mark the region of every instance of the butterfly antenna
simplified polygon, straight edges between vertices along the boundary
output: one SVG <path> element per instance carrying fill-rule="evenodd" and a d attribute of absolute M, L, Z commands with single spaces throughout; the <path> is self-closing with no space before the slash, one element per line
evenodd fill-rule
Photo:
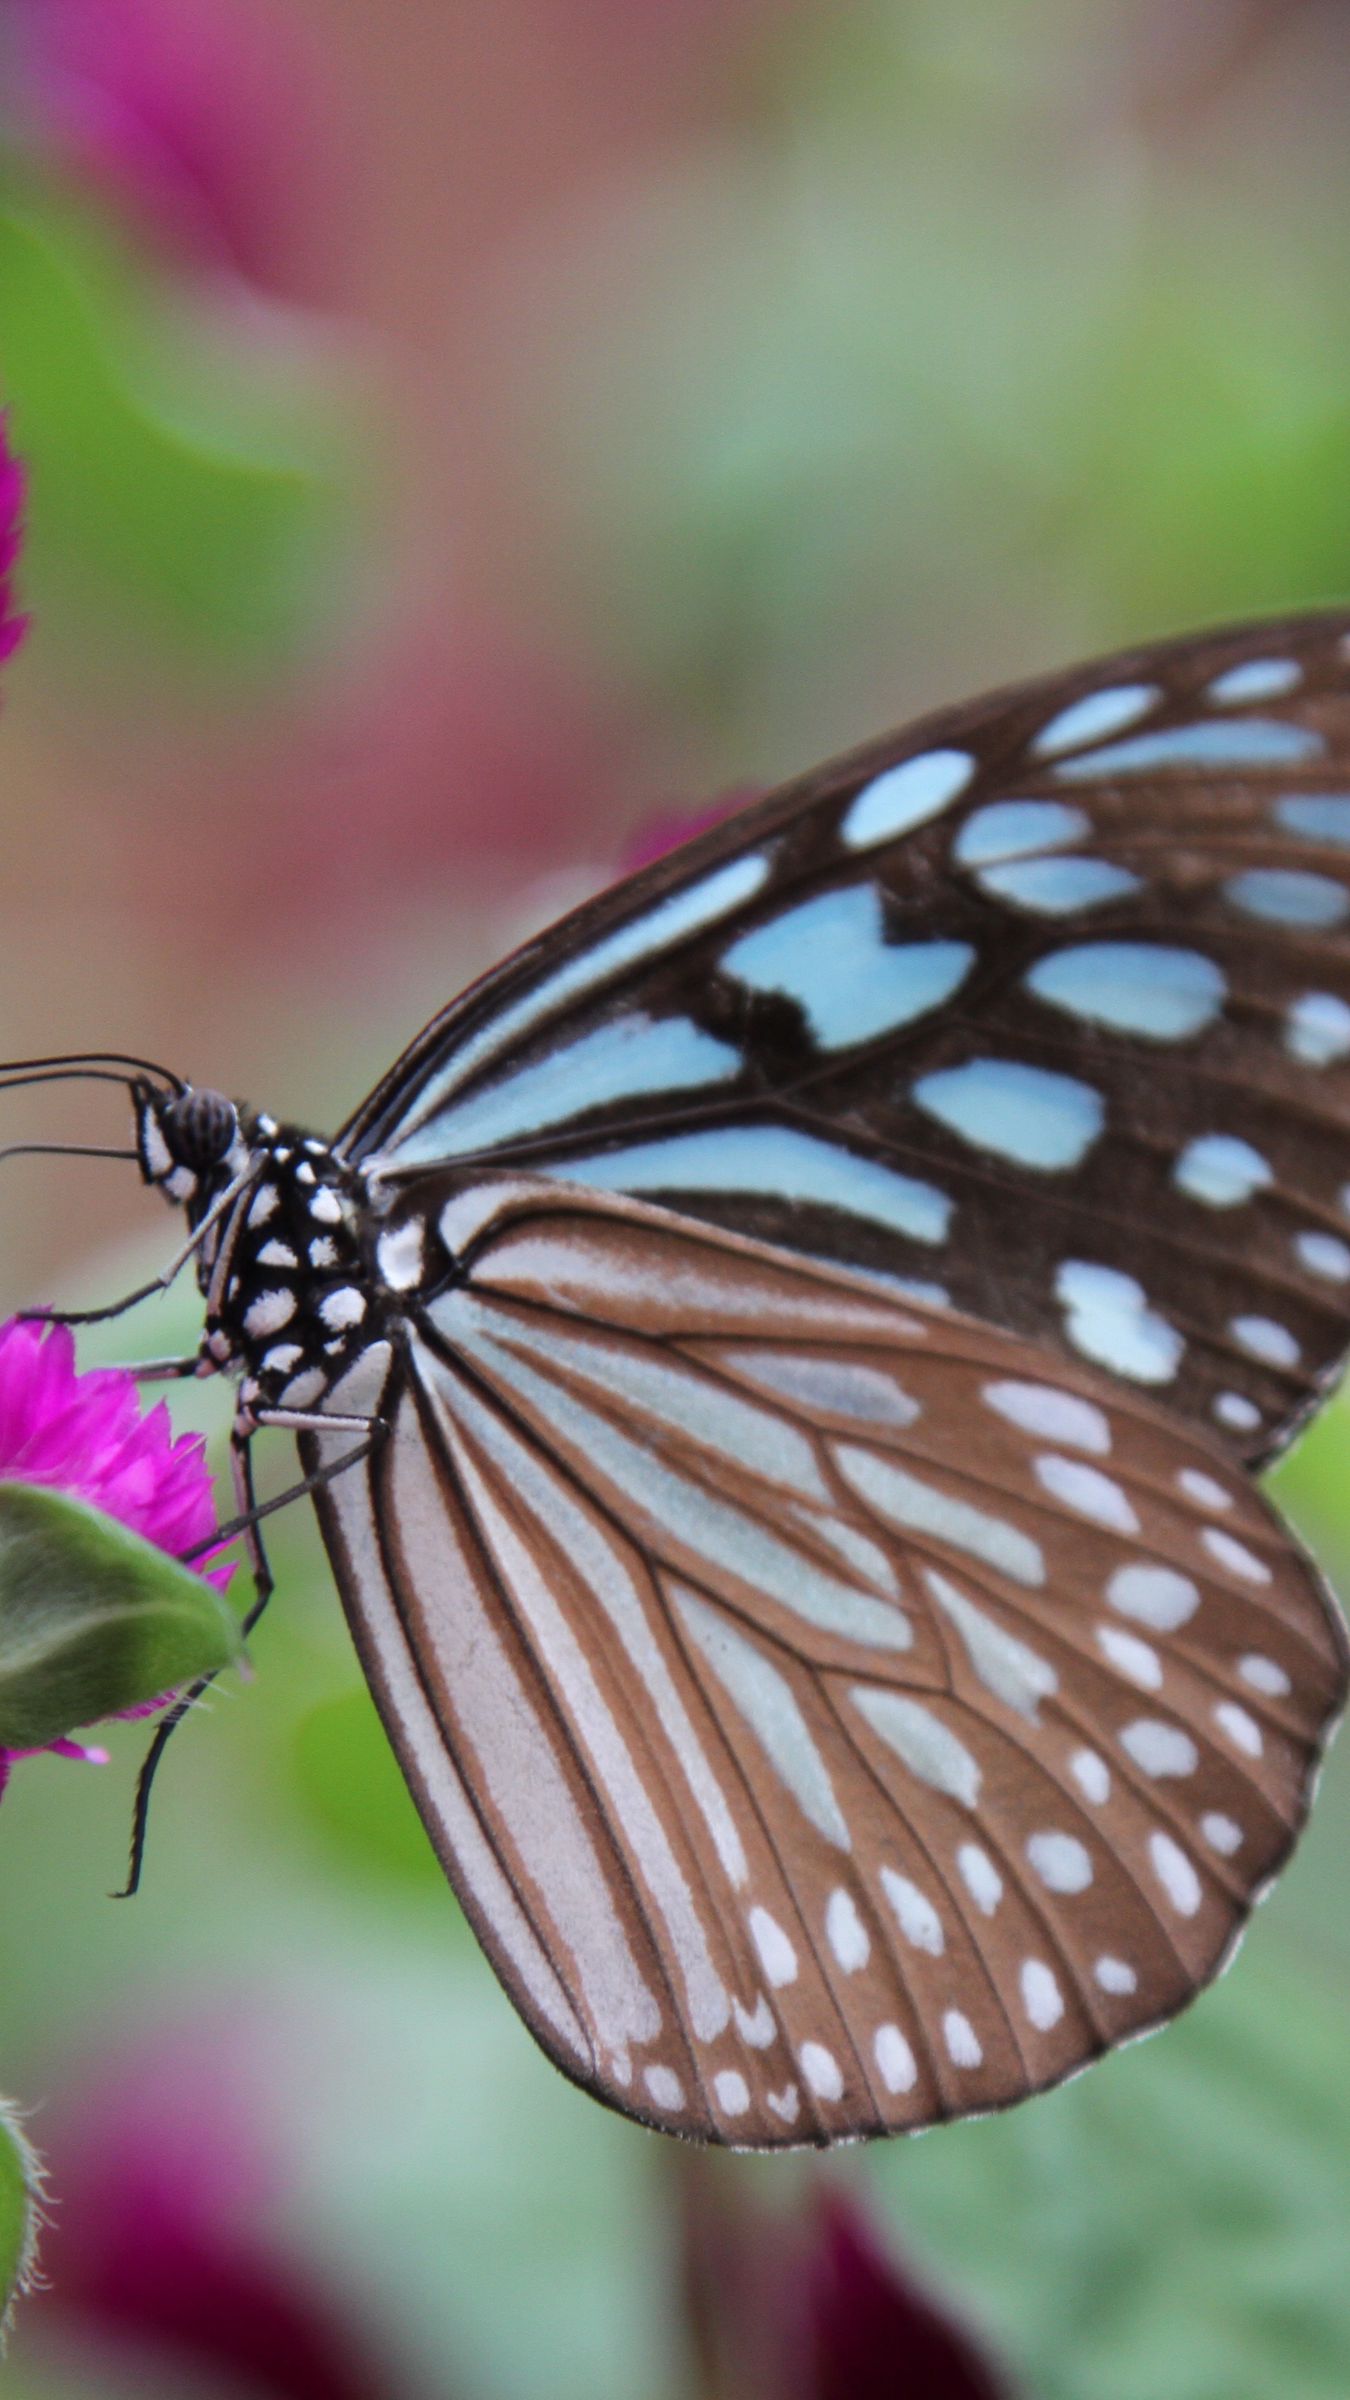
<path fill-rule="evenodd" d="M 18 1088 L 26 1084 L 81 1078 L 110 1081 L 125 1086 L 138 1076 L 148 1077 L 178 1095 L 186 1089 L 183 1079 L 160 1064 L 129 1054 L 114 1052 L 60 1054 L 0 1062 L 0 1088 Z"/>
<path fill-rule="evenodd" d="M 106 1158 L 135 1163 L 139 1154 L 134 1149 L 124 1146 L 114 1146 L 36 1142 L 12 1144 L 0 1148 L 0 1163 L 15 1157 L 41 1155 L 64 1157 L 87 1157 Z"/>

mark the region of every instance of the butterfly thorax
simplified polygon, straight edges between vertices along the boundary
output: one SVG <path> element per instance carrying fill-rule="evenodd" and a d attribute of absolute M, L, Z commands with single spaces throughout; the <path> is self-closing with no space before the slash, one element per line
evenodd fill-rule
<path fill-rule="evenodd" d="M 218 1093 L 190 1091 L 170 1101 L 151 1093 L 141 1102 L 137 1141 L 144 1175 L 185 1211 L 193 1231 L 205 1226 L 197 1251 L 197 1276 L 207 1304 L 201 1351 L 202 1369 L 240 1376 L 240 1411 L 254 1418 L 259 1410 L 313 1411 L 346 1373 L 360 1350 L 383 1331 L 383 1298 L 363 1257 L 359 1229 L 362 1194 L 353 1171 L 322 1138 L 226 1100 Z"/>

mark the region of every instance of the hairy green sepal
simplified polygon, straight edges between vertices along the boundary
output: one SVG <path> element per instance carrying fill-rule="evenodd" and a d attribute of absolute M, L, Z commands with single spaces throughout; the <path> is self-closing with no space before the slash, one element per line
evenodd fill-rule
<path fill-rule="evenodd" d="M 214 1586 L 114 1520 L 65 1494 L 27 1484 L 0 1481 L 0 1750 L 34 1749 L 126 1708 L 135 1707 L 227 1665 L 243 1651 L 237 1622 Z"/>

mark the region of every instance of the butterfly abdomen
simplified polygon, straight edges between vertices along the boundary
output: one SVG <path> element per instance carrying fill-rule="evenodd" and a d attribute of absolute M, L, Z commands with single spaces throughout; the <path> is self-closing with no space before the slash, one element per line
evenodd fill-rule
<path fill-rule="evenodd" d="M 206 1321 L 206 1350 L 214 1365 L 242 1371 L 240 1402 L 247 1409 L 313 1409 L 347 1370 L 357 1352 L 382 1331 L 382 1299 L 363 1258 L 358 1232 L 359 1199 L 350 1171 L 319 1138 L 260 1116 L 245 1123 L 255 1170 L 222 1237 L 223 1273 L 203 1260 L 203 1279 L 211 1299 Z"/>

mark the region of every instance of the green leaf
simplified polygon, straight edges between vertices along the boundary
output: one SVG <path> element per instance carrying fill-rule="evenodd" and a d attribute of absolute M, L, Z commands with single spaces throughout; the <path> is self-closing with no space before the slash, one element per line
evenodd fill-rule
<path fill-rule="evenodd" d="M 0 1749 L 38 1748 L 92 1722 L 149 1701 L 239 1658 L 243 1647 L 236 1621 L 219 1593 L 201 1577 L 110 1518 L 66 1495 L 26 1484 L 0 1482 Z"/>
<path fill-rule="evenodd" d="M 311 1710 L 296 1729 L 293 1762 L 294 1782 L 309 1824 L 325 1839 L 348 1872 L 366 1874 L 386 1889 L 393 1879 L 444 1892 L 444 1877 L 367 1691 L 359 1689 L 328 1699 Z"/>
<path fill-rule="evenodd" d="M 162 285 L 108 224 L 59 189 L 0 179 L 0 361 L 13 441 L 30 472 L 22 588 L 26 607 L 70 640 L 160 644 L 180 669 L 275 674 L 331 618 L 341 556 L 349 539 L 341 403 L 320 370 L 277 340 L 263 346 L 185 313 L 172 285 Z"/>
<path fill-rule="evenodd" d="M 30 2287 L 36 2263 L 37 2237 L 42 2220 L 43 2172 L 37 2155 L 16 2122 L 11 2104 L 0 2098 L 0 2341 L 8 2330 L 14 2301 Z"/>

